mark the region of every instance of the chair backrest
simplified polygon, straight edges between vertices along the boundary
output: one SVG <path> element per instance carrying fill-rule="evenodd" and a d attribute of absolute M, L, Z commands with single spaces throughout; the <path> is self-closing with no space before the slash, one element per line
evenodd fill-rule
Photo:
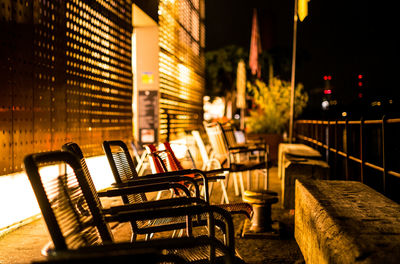
<path fill-rule="evenodd" d="M 91 190 L 86 173 L 79 160 L 73 153 L 64 151 L 54 151 L 27 155 L 24 160 L 25 169 L 26 171 L 39 204 L 41 211 L 56 250 L 62 250 L 75 249 L 86 246 L 95 245 L 112 242 L 113 238 L 110 230 L 103 217 Z M 42 168 L 52 165 L 58 165 L 57 169 Z"/>
<path fill-rule="evenodd" d="M 228 147 L 232 147 L 238 144 L 237 143 L 235 136 L 235 131 L 234 126 L 229 122 L 228 122 L 221 124 L 220 122 L 219 125 L 225 138 L 226 142 L 228 145 Z"/>
<path fill-rule="evenodd" d="M 81 164 L 82 168 L 87 176 L 87 180 L 91 190 L 94 198 L 98 207 L 102 209 L 102 206 L 99 197 L 98 197 L 96 189 L 91 176 L 85 159 L 82 151 L 78 144 L 73 142 L 68 142 L 63 145 L 62 148 L 63 151 L 68 151 L 73 153 L 79 160 Z"/>
<path fill-rule="evenodd" d="M 163 145 L 166 151 L 166 156 L 170 171 L 173 171 L 184 170 L 184 169 L 181 163 L 176 156 L 169 142 L 164 142 Z"/>
<path fill-rule="evenodd" d="M 162 173 L 168 171 L 168 170 L 158 154 L 158 151 L 155 145 L 151 144 L 148 144 L 144 146 L 144 147 L 147 152 L 152 173 Z"/>
<path fill-rule="evenodd" d="M 214 152 L 214 157 L 222 164 L 226 163 L 224 162 L 229 159 L 229 150 L 221 127 L 220 124 L 215 122 L 211 123 L 206 123 L 205 121 L 204 126 L 207 134 L 211 145 Z"/>
<path fill-rule="evenodd" d="M 209 162 L 210 160 L 206 147 L 202 138 L 199 131 L 198 130 L 194 130 L 191 132 L 194 138 L 198 148 L 203 162 L 203 166 L 202 169 L 206 168 L 206 166 Z"/>
<path fill-rule="evenodd" d="M 112 171 L 115 180 L 117 184 L 126 182 L 133 179 L 138 179 L 139 177 L 136 171 L 132 158 L 130 154 L 127 146 L 124 142 L 119 140 L 113 141 L 104 141 L 102 145 L 104 151 L 106 155 Z M 140 203 L 148 200 L 144 193 L 140 193 L 124 196 L 122 196 L 123 201 L 125 204 L 134 203 Z"/>

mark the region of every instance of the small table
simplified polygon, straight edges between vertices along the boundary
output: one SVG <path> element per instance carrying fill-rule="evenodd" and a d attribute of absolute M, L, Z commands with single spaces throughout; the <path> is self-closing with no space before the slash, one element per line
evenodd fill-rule
<path fill-rule="evenodd" d="M 272 228 L 271 209 L 271 205 L 277 203 L 278 201 L 277 193 L 272 191 L 266 190 L 258 190 L 254 191 L 246 190 L 243 196 L 243 201 L 252 204 L 253 208 L 252 224 L 249 230 L 255 233 L 271 232 L 275 230 Z"/>

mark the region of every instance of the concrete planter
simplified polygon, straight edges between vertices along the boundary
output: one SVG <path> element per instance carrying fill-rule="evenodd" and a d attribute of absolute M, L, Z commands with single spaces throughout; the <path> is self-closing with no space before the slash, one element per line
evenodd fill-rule
<path fill-rule="evenodd" d="M 276 134 L 256 133 L 252 133 L 247 135 L 249 140 L 255 139 L 254 140 L 258 139 L 262 139 L 266 142 L 268 143 L 270 152 L 269 151 L 269 155 L 272 165 L 276 166 L 278 161 L 278 150 L 279 144 L 283 142 L 283 136 L 280 134 Z"/>

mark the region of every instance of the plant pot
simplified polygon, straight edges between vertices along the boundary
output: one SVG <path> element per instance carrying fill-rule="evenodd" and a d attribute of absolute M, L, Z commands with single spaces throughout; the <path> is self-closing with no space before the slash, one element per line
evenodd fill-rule
<path fill-rule="evenodd" d="M 283 136 L 280 134 L 276 134 L 256 133 L 252 133 L 247 135 L 248 140 L 257 139 L 263 139 L 269 146 L 269 155 L 270 161 L 273 166 L 276 166 L 278 162 L 278 150 L 279 144 L 283 142 Z"/>

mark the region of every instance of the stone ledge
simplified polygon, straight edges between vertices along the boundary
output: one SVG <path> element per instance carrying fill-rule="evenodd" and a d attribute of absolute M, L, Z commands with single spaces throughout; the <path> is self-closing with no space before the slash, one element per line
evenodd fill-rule
<path fill-rule="evenodd" d="M 294 209 L 295 203 L 295 183 L 296 179 L 329 179 L 329 166 L 325 161 L 321 160 L 321 154 L 316 150 L 304 144 L 293 144 L 283 143 L 279 145 L 279 154 L 278 175 L 281 180 L 282 197 L 281 202 L 284 209 Z"/>
<path fill-rule="evenodd" d="M 305 180 L 296 182 L 295 215 L 295 238 L 304 256 L 306 263 L 398 263 L 400 256 L 400 205 L 394 202 L 360 182 L 340 181 Z"/>

